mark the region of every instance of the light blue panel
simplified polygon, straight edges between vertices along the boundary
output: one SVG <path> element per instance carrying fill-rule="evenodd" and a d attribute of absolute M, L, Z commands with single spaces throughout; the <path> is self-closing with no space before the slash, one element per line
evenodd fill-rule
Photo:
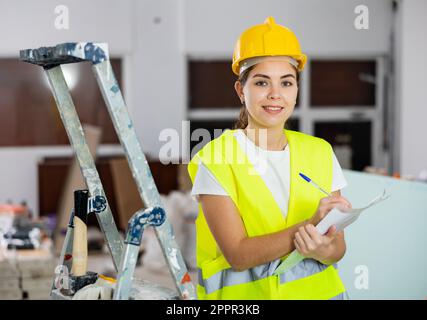
<path fill-rule="evenodd" d="M 427 299 L 427 184 L 418 182 L 403 181 L 396 179 L 353 171 L 343 170 L 349 186 L 343 189 L 343 196 L 350 200 L 354 208 L 365 206 L 372 199 L 386 189 L 391 196 L 390 198 L 362 213 L 358 220 L 346 228 L 345 235 L 347 246 L 346 256 L 339 263 L 340 274 L 348 291 L 350 299 Z M 356 285 L 362 274 L 356 271 L 357 266 L 367 266 L 369 285 L 368 289 L 358 289 Z"/>

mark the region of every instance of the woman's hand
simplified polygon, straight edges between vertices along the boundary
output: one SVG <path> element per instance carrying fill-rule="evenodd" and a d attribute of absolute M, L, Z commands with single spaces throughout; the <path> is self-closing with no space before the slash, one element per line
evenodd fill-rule
<path fill-rule="evenodd" d="M 341 195 L 340 191 L 336 191 L 329 197 L 322 198 L 319 202 L 316 212 L 306 225 L 299 228 L 295 235 L 294 244 L 297 250 L 305 257 L 314 259 L 328 264 L 332 261 L 337 261 L 345 254 L 345 249 L 344 232 L 337 232 L 335 226 L 331 226 L 325 235 L 320 235 L 317 231 L 315 227 L 333 208 L 337 207 L 342 211 L 346 211 L 352 208 L 351 203 Z"/>
<path fill-rule="evenodd" d="M 294 243 L 297 250 L 300 254 L 307 258 L 312 258 L 321 262 L 329 260 L 333 253 L 334 247 L 332 244 L 337 234 L 336 228 L 335 226 L 331 226 L 328 231 L 325 235 L 320 235 L 317 231 L 314 225 L 310 224 L 304 225 L 306 226 L 301 226 L 298 231 L 295 235 Z"/>
<path fill-rule="evenodd" d="M 337 194 L 334 194 L 333 196 L 320 199 L 318 207 L 316 212 L 313 216 L 308 222 L 308 223 L 313 225 L 316 226 L 333 208 L 337 207 L 343 211 L 345 211 L 351 209 L 351 204 L 348 200 L 341 196 Z"/>

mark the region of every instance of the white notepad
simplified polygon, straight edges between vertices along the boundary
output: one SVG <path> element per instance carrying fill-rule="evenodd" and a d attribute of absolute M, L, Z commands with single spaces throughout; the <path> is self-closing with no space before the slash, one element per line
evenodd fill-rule
<path fill-rule="evenodd" d="M 358 219 L 359 215 L 365 210 L 380 202 L 381 202 L 389 197 L 384 189 L 384 193 L 376 197 L 366 206 L 361 208 L 352 209 L 347 212 L 343 212 L 336 208 L 330 211 L 316 226 L 316 230 L 322 235 L 326 234 L 328 230 L 331 226 L 335 225 L 337 232 L 342 230 L 346 227 L 351 224 Z M 277 268 L 274 273 L 274 275 L 278 275 L 284 273 L 292 268 L 305 258 L 295 249 Z"/>

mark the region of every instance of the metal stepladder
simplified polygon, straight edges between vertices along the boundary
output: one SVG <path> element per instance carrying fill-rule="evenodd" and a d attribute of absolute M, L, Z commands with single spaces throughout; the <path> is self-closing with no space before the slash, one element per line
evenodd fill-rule
<path fill-rule="evenodd" d="M 175 240 L 172 228 L 166 216 L 161 199 L 126 107 L 122 94 L 115 77 L 110 63 L 107 43 L 66 43 L 51 47 L 43 47 L 35 49 L 20 50 L 20 60 L 43 67 L 48 78 L 60 115 L 89 191 L 88 212 L 95 212 L 97 219 L 105 238 L 118 274 L 114 295 L 114 299 L 132 299 L 132 280 L 144 228 L 149 225 L 153 226 L 161 247 L 180 299 L 196 299 L 196 292 L 190 278 L 180 250 Z M 83 130 L 61 68 L 61 64 L 84 62 L 88 61 L 92 63 L 92 68 L 100 88 L 118 137 L 123 148 L 139 193 L 146 208 L 136 212 L 130 220 L 125 238 L 124 245 L 120 237 L 109 206 L 97 171 L 84 136 Z M 70 263 L 67 259 L 71 252 L 73 212 L 70 221 L 61 254 L 59 264 L 70 268 Z"/>

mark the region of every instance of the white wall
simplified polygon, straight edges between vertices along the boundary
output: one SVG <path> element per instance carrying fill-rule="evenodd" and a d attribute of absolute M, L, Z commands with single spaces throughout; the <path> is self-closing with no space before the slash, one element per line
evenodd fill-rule
<path fill-rule="evenodd" d="M 240 34 L 251 25 L 263 23 L 266 17 L 273 15 L 277 23 L 282 24 L 292 29 L 299 38 L 303 51 L 310 55 L 357 55 L 384 54 L 388 49 L 389 41 L 388 37 L 391 21 L 391 6 L 389 0 L 378 1 L 374 0 L 361 1 L 355 0 L 330 0 L 326 1 L 310 0 L 297 1 L 287 0 L 271 0 L 267 1 L 249 0 L 219 1 L 197 0 L 187 0 L 185 4 L 186 10 L 186 25 L 185 29 L 187 53 L 199 56 L 222 56 L 231 58 L 234 45 Z M 362 3 L 369 8 L 369 30 L 356 30 L 354 26 L 355 15 L 354 11 L 355 7 Z"/>
<path fill-rule="evenodd" d="M 427 278 L 424 273 L 427 268 L 427 257 L 424 253 L 427 242 L 427 236 L 425 229 L 427 222 L 427 204 L 425 200 L 427 195 L 427 184 L 419 182 L 406 181 L 354 171 L 344 170 L 345 176 L 349 184 L 343 191 L 344 197 L 351 200 L 353 208 L 364 207 L 375 197 L 385 190 L 390 197 L 382 202 L 364 211 L 356 221 L 345 230 L 345 237 L 347 248 L 345 256 L 338 264 L 341 277 L 352 300 L 364 299 L 368 300 L 377 299 L 416 299 L 425 300 L 427 296 Z"/>
<path fill-rule="evenodd" d="M 94 39 L 98 42 L 107 41 L 110 45 L 110 51 L 114 54 L 118 55 L 130 53 L 132 46 L 131 30 L 132 12 L 132 0 L 93 0 L 89 1 L 81 0 L 45 0 L 41 1 L 21 0 L 0 0 L 0 34 L 2 43 L 0 47 L 0 56 L 16 57 L 20 49 L 54 45 L 63 42 L 76 42 Z M 55 8 L 60 5 L 65 5 L 69 10 L 69 30 L 56 30 L 55 25 L 55 19 L 59 15 L 55 13 Z"/>
<path fill-rule="evenodd" d="M 427 136 L 427 87 L 427 41 L 424 34 L 427 30 L 427 21 L 425 17 L 427 12 L 427 1 L 421 0 L 412 0 L 410 1 L 402 1 L 399 19 L 399 36 L 398 40 L 399 46 L 399 72 L 397 76 L 398 99 L 397 104 L 400 115 L 398 117 L 400 125 L 400 162 L 401 172 L 405 174 L 417 174 L 423 169 L 427 169 L 427 151 L 425 139 Z"/>
<path fill-rule="evenodd" d="M 166 128 L 172 128 L 181 132 L 181 122 L 186 116 L 186 95 L 185 58 L 182 25 L 184 20 L 182 1 L 175 1 L 137 1 L 135 12 L 136 24 L 135 41 L 137 45 L 132 57 L 133 67 L 133 81 L 130 85 L 134 100 L 133 113 L 133 120 L 138 131 L 144 151 L 154 157 L 158 157 L 160 147 L 166 142 L 159 142 L 160 132 Z"/>

